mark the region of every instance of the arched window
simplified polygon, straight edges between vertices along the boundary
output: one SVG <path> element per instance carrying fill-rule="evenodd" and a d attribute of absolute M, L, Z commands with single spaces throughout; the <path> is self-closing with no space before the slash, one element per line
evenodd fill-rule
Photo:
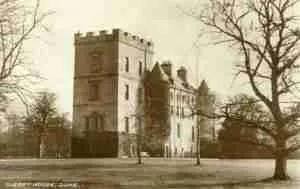
<path fill-rule="evenodd" d="M 104 131 L 105 127 L 105 122 L 104 115 L 99 115 L 99 114 L 95 112 L 93 113 L 88 116 L 84 117 L 84 120 L 85 130 L 89 130 L 100 131 L 100 132 Z"/>
<path fill-rule="evenodd" d="M 90 129 L 95 130 L 97 130 L 97 120 L 98 122 L 97 117 L 97 113 L 92 113 L 92 114 L 89 118 L 89 125 Z"/>

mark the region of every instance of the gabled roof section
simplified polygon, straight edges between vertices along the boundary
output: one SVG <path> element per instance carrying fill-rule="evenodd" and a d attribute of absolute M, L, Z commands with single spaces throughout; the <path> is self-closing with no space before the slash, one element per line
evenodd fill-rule
<path fill-rule="evenodd" d="M 208 93 L 209 89 L 206 81 L 204 80 L 203 79 L 198 89 L 198 92 L 201 93 Z"/>
<path fill-rule="evenodd" d="M 154 76 L 154 77 L 159 79 L 165 81 L 169 82 L 169 78 L 168 76 L 163 70 L 158 62 L 157 62 L 153 68 L 151 72 L 151 75 Z"/>

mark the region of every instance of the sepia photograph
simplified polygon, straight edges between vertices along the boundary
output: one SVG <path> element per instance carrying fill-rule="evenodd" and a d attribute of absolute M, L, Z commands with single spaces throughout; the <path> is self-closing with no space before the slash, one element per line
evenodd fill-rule
<path fill-rule="evenodd" d="M 300 0 L 83 0 L 72 1 L 52 0 L 0 0 L 0 189 L 171 189 L 271 189 L 300 188 Z"/>

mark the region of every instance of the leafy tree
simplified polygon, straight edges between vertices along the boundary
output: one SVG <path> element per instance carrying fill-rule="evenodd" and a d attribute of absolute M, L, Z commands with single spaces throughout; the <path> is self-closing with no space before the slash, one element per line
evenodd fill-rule
<path fill-rule="evenodd" d="M 222 156 L 237 157 L 235 158 L 244 157 L 264 157 L 269 156 L 273 152 L 273 148 L 274 147 L 270 148 L 270 144 L 274 144 L 274 141 L 258 129 L 250 127 L 244 126 L 244 123 L 239 120 L 229 119 L 226 118 L 223 122 L 222 127 L 219 131 L 218 138 L 220 146 L 221 154 Z M 263 120 L 259 118 L 259 112 L 263 112 L 262 107 L 254 98 L 244 94 L 234 96 L 230 101 L 230 106 L 227 111 L 232 117 L 238 115 L 240 119 L 248 119 L 260 121 L 264 122 L 266 124 Z M 265 114 L 266 118 L 271 115 Z"/>
<path fill-rule="evenodd" d="M 297 78 L 299 68 L 300 46 L 300 30 L 297 25 L 298 21 L 297 17 L 292 13 L 299 4 L 300 0 L 207 0 L 199 14 L 192 13 L 195 18 L 202 23 L 216 39 L 215 43 L 226 45 L 235 51 L 240 58 L 240 62 L 236 66 L 238 71 L 236 76 L 246 78 L 258 102 L 263 108 L 264 111 L 259 111 L 255 112 L 258 119 L 252 119 L 246 116 L 228 113 L 228 105 L 224 110 L 226 119 L 237 120 L 244 126 L 255 128 L 260 130 L 269 136 L 274 140 L 274 145 L 269 146 L 274 150 L 275 167 L 273 179 L 284 180 L 289 178 L 287 174 L 287 158 L 289 154 L 300 148 L 298 135 L 300 131 L 299 125 L 299 103 L 297 99 L 298 92 L 297 89 L 299 82 Z M 267 112 L 270 116 L 264 117 Z"/>
<path fill-rule="evenodd" d="M 62 114 L 58 114 L 54 117 L 52 118 L 51 123 L 55 129 L 55 154 L 56 158 L 67 157 L 70 155 L 70 151 L 71 147 L 70 148 L 71 139 L 70 135 L 71 127 L 72 123 L 68 120 L 67 115 L 66 113 Z"/>
<path fill-rule="evenodd" d="M 54 120 L 54 118 L 57 118 L 57 114 L 56 101 L 57 97 L 54 93 L 46 92 L 40 92 L 38 96 L 34 99 L 34 102 L 30 108 L 29 113 L 26 117 L 25 120 L 25 124 L 31 127 L 32 127 L 33 131 L 37 134 L 38 142 L 37 141 L 38 144 L 36 152 L 36 156 L 41 158 L 42 154 L 42 151 L 41 146 L 43 142 L 43 138 L 42 136 L 45 130 Z"/>
<path fill-rule="evenodd" d="M 24 147 L 23 149 L 24 143 L 23 125 L 23 121 L 22 117 L 14 113 L 7 113 L 5 116 L 6 122 L 7 120 L 8 128 L 6 132 L 5 131 L 6 139 L 5 143 L 6 145 L 6 153 L 5 155 L 13 157 L 19 156 L 23 156 L 24 154 Z"/>

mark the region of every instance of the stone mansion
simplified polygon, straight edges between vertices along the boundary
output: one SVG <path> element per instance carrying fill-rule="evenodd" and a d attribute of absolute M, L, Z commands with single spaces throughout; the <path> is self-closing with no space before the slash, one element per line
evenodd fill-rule
<path fill-rule="evenodd" d="M 185 157 L 192 156 L 196 150 L 196 137 L 198 132 L 197 127 L 201 126 L 199 132 L 201 137 L 212 139 L 214 134 L 214 123 L 205 117 L 194 115 L 191 111 L 200 105 L 208 111 L 213 111 L 213 104 L 210 99 L 210 90 L 204 80 L 199 87 L 193 87 L 188 81 L 187 69 L 180 67 L 175 74 L 170 61 L 159 63 L 153 63 L 153 43 L 118 29 L 114 29 L 112 32 L 102 31 L 97 34 L 90 32 L 84 35 L 76 33 L 74 37 L 75 51 L 75 63 L 73 109 L 72 152 L 72 157 L 121 157 L 125 156 L 132 157 L 136 156 L 137 150 L 137 138 L 139 137 L 142 144 L 142 150 L 153 156 L 176 157 Z"/>

